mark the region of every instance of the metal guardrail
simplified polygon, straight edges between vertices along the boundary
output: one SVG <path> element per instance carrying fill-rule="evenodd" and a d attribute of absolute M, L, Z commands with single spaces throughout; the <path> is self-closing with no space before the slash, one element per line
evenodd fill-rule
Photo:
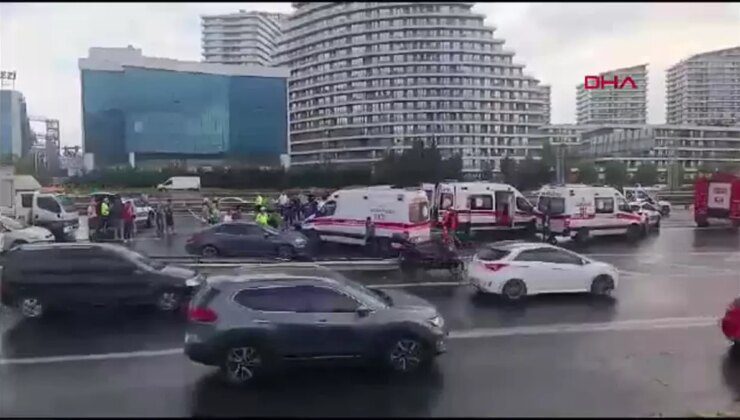
<path fill-rule="evenodd" d="M 391 271 L 399 268 L 399 262 L 397 258 L 385 259 L 364 259 L 360 258 L 305 261 L 270 261 L 254 259 L 229 259 L 221 258 L 211 259 L 194 256 L 173 257 L 169 256 L 151 256 L 148 257 L 163 262 L 196 268 L 232 268 L 248 266 L 259 267 L 265 267 L 287 265 L 295 267 L 309 267 L 316 265 L 341 271 Z"/>

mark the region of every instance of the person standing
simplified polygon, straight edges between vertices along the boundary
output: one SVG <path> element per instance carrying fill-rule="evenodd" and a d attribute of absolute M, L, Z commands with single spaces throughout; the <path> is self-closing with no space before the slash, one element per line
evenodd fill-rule
<path fill-rule="evenodd" d="M 261 207 L 255 217 L 255 222 L 259 225 L 263 227 L 264 227 L 268 226 L 269 218 L 264 207 Z"/>
<path fill-rule="evenodd" d="M 168 198 L 167 203 L 164 209 L 165 222 L 166 226 L 167 234 L 175 234 L 174 222 L 174 218 L 172 204 L 172 200 Z"/>
<path fill-rule="evenodd" d="M 106 196 L 103 200 L 100 205 L 100 213 L 99 211 L 101 221 L 100 226 L 102 226 L 103 231 L 107 231 L 110 225 L 110 209 L 109 200 Z"/>
<path fill-rule="evenodd" d="M 161 204 L 157 203 L 154 208 L 156 225 L 157 231 L 157 236 L 161 238 L 164 234 L 164 217 L 163 210 Z"/>
<path fill-rule="evenodd" d="M 203 200 L 201 212 L 201 216 L 204 224 L 209 224 L 210 222 L 211 216 L 210 201 L 208 198 L 204 198 Z"/>
<path fill-rule="evenodd" d="M 232 213 L 232 215 L 231 216 L 233 221 L 240 220 L 242 217 L 241 207 L 239 204 Z"/>
<path fill-rule="evenodd" d="M 127 201 L 124 205 L 123 213 L 124 231 L 124 242 L 128 242 L 132 238 L 135 221 L 135 210 L 132 201 Z"/>
<path fill-rule="evenodd" d="M 255 211 L 258 211 L 263 207 L 264 203 L 264 198 L 260 195 L 262 194 L 258 194 L 256 197 L 255 202 Z"/>
<path fill-rule="evenodd" d="M 123 211 L 123 203 L 120 197 L 115 197 L 114 196 L 110 213 L 110 218 L 113 226 L 114 232 L 114 239 L 119 240 L 123 240 L 124 234 Z"/>
<path fill-rule="evenodd" d="M 375 224 L 371 217 L 367 217 L 365 223 L 365 236 L 364 234 L 365 247 L 369 250 L 371 255 L 376 255 L 377 251 L 375 236 Z"/>

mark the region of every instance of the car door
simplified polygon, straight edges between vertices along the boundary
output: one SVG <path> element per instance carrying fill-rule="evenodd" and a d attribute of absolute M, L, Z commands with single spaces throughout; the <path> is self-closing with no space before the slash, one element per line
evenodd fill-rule
<path fill-rule="evenodd" d="M 529 249 L 521 251 L 517 256 L 512 259 L 512 265 L 516 268 L 516 272 L 512 274 L 512 278 L 519 278 L 525 281 L 529 293 L 541 293 L 548 292 L 557 288 L 557 284 L 552 277 L 555 275 L 554 265 L 548 258 L 545 252 L 548 248 L 543 247 L 541 248 Z"/>
<path fill-rule="evenodd" d="M 325 338 L 322 334 L 318 334 L 320 327 L 318 321 L 321 316 L 312 314 L 308 310 L 307 298 L 312 286 L 280 284 L 282 285 L 257 286 L 246 288 L 235 295 L 234 301 L 252 311 L 247 324 L 251 330 L 262 330 L 269 346 L 282 357 L 291 359 L 296 358 L 302 359 L 316 357 L 322 354 L 321 349 L 326 346 L 322 342 Z"/>
<path fill-rule="evenodd" d="M 356 310 L 362 305 L 352 297 L 330 286 L 313 286 L 306 289 L 309 315 L 315 320 L 316 328 L 315 334 L 320 338 L 318 352 L 322 357 L 358 357 L 365 353 L 370 335 L 368 317 L 360 317 Z"/>
<path fill-rule="evenodd" d="M 552 270 L 550 291 L 581 291 L 586 289 L 586 284 L 591 282 L 587 272 L 584 267 L 583 259 L 574 254 L 564 250 L 553 248 L 541 250 L 540 254 L 545 261 L 549 264 Z"/>
<path fill-rule="evenodd" d="M 92 249 L 87 254 L 86 262 L 82 266 L 86 267 L 86 277 L 91 287 L 91 292 L 94 302 L 109 305 L 127 304 L 141 302 L 145 302 L 150 296 L 150 285 L 144 272 L 135 264 L 118 253 L 104 249 Z"/>
<path fill-rule="evenodd" d="M 228 255 L 241 256 L 256 256 L 262 242 L 264 242 L 264 237 L 258 227 L 240 223 L 232 223 L 230 224 L 224 224 L 219 227 L 215 233 L 221 246 L 221 249 L 225 250 Z M 253 229 L 255 227 L 258 229 Z"/>

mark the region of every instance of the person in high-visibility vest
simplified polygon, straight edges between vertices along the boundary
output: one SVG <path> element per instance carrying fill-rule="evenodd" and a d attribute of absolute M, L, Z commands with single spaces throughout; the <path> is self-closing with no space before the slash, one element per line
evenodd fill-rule
<path fill-rule="evenodd" d="M 258 194 L 255 200 L 255 210 L 257 210 L 261 209 L 264 204 L 264 198 L 259 194 Z"/>
<path fill-rule="evenodd" d="M 108 198 L 105 198 L 101 204 L 100 210 L 101 224 L 103 229 L 107 229 L 109 225 L 110 213 L 110 207 Z"/>
<path fill-rule="evenodd" d="M 256 223 L 260 225 L 261 226 L 268 226 L 269 218 L 269 217 L 266 212 L 264 207 L 261 207 L 258 213 L 256 214 L 255 219 Z"/>

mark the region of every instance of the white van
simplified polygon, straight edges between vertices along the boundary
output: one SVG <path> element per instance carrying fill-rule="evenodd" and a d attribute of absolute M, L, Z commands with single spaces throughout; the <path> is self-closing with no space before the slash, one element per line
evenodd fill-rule
<path fill-rule="evenodd" d="M 581 243 L 593 236 L 620 235 L 627 235 L 629 239 L 634 241 L 645 235 L 647 231 L 647 221 L 644 215 L 634 213 L 623 195 L 617 190 L 611 187 L 598 187 L 581 184 L 569 184 L 556 186 L 545 186 L 539 192 L 538 197 L 537 210 L 543 217 L 549 206 L 550 212 L 550 231 L 555 235 L 570 237 Z M 542 226 L 542 216 L 537 223 Z"/>
<path fill-rule="evenodd" d="M 193 190 L 197 191 L 200 190 L 201 184 L 200 177 L 194 176 L 180 176 L 176 177 L 172 177 L 157 186 L 157 189 L 161 191 L 170 190 Z"/>
<path fill-rule="evenodd" d="M 458 213 L 458 225 L 462 227 L 469 222 L 471 231 L 482 230 L 504 230 L 527 229 L 533 232 L 536 228 L 536 216 L 532 204 L 514 187 L 507 184 L 487 182 L 449 182 L 438 184 L 434 197 L 434 204 L 437 222 L 441 223 L 447 210 L 453 206 Z"/>
<path fill-rule="evenodd" d="M 306 219 L 302 225 L 302 231 L 309 237 L 318 238 L 322 241 L 364 246 L 365 228 L 366 221 L 369 216 L 375 224 L 375 236 L 379 243 L 381 249 L 388 249 L 394 245 L 391 240 L 397 233 L 413 242 L 422 242 L 431 239 L 431 226 L 429 216 L 429 203 L 425 192 L 419 189 L 404 189 L 387 186 L 375 186 L 360 188 L 344 189 L 334 192 L 320 207 L 317 214 Z"/>

